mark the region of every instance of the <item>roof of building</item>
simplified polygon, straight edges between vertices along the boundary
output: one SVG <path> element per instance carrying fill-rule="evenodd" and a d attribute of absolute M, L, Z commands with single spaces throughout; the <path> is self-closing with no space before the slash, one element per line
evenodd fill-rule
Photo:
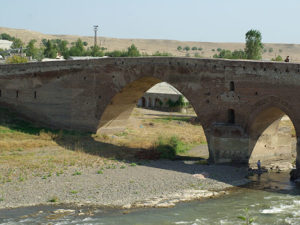
<path fill-rule="evenodd" d="M 159 83 L 155 85 L 147 91 L 146 92 L 146 93 L 167 94 L 181 95 L 183 94 L 176 89 L 176 88 L 165 82 L 160 82 L 162 83 Z"/>

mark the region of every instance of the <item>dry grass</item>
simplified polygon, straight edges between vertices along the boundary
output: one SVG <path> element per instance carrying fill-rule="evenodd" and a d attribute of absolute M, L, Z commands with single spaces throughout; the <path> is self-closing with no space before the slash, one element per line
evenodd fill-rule
<path fill-rule="evenodd" d="M 193 145 L 206 141 L 201 126 L 192 124 L 186 120 L 191 117 L 174 117 L 176 120 L 163 116 L 144 116 L 145 112 L 139 109 L 135 110 L 130 119 L 130 123 L 127 129 L 122 132 L 111 135 L 104 134 L 99 136 L 88 133 L 73 132 L 43 129 L 21 119 L 15 114 L 5 109 L 0 109 L 0 184 L 14 180 L 24 181 L 30 176 L 39 176 L 44 179 L 50 176 L 56 176 L 73 169 L 90 167 L 95 168 L 112 167 L 118 163 L 123 163 L 123 160 L 133 160 L 135 153 L 141 149 L 152 149 L 159 137 L 170 137 L 175 136 L 185 143 Z"/>
<path fill-rule="evenodd" d="M 160 137 L 169 138 L 176 135 L 179 139 L 183 142 L 193 145 L 201 144 L 202 143 L 206 143 L 206 138 L 202 126 L 199 124 L 192 124 L 191 122 L 195 117 L 195 115 L 188 115 L 176 113 L 166 113 L 136 108 L 133 112 L 126 130 L 122 132 L 111 135 L 110 136 L 106 135 L 96 136 L 95 139 L 104 142 L 108 143 L 112 143 L 119 146 L 125 146 L 130 148 L 134 148 L 151 149 L 155 144 Z"/>

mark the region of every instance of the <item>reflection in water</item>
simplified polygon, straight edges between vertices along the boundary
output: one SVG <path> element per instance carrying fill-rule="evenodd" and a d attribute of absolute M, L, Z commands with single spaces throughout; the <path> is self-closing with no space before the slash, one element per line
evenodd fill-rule
<path fill-rule="evenodd" d="M 148 225 L 153 224 L 185 224 L 189 225 L 212 224 L 243 224 L 236 216 L 245 215 L 244 209 L 248 208 L 251 217 L 256 217 L 255 224 L 276 224 L 280 225 L 285 224 L 300 224 L 300 187 L 290 182 L 288 173 L 281 173 L 279 174 L 263 174 L 260 176 L 255 175 L 251 178 L 253 182 L 235 190 L 231 194 L 221 198 L 196 201 L 189 203 L 182 203 L 173 208 L 159 209 L 116 210 L 99 209 L 93 210 L 93 214 L 81 216 L 78 216 L 78 212 L 88 212 L 88 208 L 76 209 L 74 214 L 64 215 L 59 218 L 51 217 L 52 213 L 56 208 L 47 206 L 43 207 L 31 207 L 13 210 L 4 210 L 0 211 L 0 224 L 36 224 L 40 223 L 61 224 L 120 224 L 125 225 L 140 224 L 144 224 Z M 23 215 L 32 215 L 28 217 Z"/>

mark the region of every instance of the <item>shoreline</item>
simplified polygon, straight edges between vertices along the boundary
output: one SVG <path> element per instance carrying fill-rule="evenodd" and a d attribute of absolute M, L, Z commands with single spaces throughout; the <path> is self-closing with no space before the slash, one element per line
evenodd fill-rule
<path fill-rule="evenodd" d="M 177 203 L 191 201 L 199 199 L 213 198 L 228 194 L 231 188 L 238 187 L 250 182 L 246 177 L 248 171 L 244 168 L 238 168 L 229 166 L 213 165 L 201 165 L 187 161 L 180 161 L 158 160 L 138 165 L 134 163 L 124 165 L 118 162 L 114 164 L 114 168 L 107 169 L 103 169 L 101 174 L 98 174 L 96 168 L 70 168 L 59 176 L 53 176 L 43 179 L 44 177 L 33 176 L 22 182 L 13 181 L 0 185 L 0 197 L 3 199 L 0 202 L 0 210 L 28 207 L 41 206 L 57 206 L 61 205 L 77 207 L 91 207 L 121 209 L 174 207 Z"/>

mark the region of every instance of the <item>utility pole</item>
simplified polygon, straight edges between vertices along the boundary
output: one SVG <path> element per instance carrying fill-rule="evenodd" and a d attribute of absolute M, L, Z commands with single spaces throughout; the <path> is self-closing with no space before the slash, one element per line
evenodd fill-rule
<path fill-rule="evenodd" d="M 94 27 L 95 36 L 94 37 L 94 47 L 96 47 L 97 43 L 97 37 L 98 25 L 94 25 L 93 27 Z"/>

